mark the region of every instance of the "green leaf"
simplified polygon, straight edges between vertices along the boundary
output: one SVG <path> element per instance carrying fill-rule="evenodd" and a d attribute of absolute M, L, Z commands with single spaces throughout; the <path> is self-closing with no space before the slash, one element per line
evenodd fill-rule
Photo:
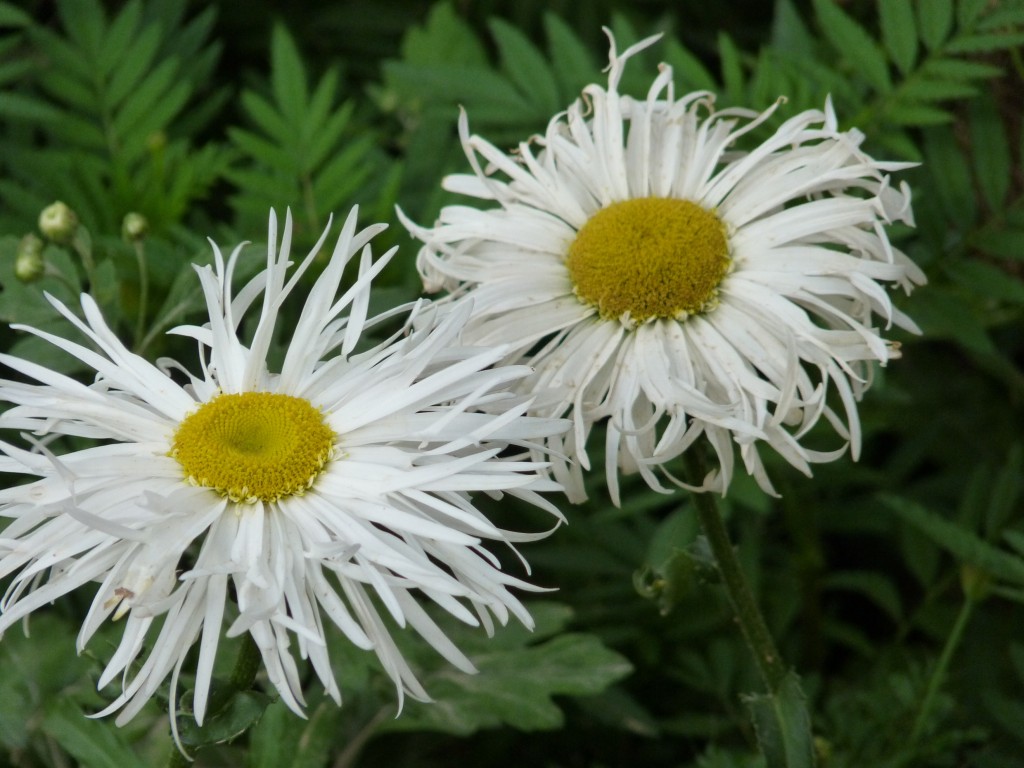
<path fill-rule="evenodd" d="M 882 38 L 891 58 L 901 72 L 906 75 L 913 69 L 917 55 L 917 45 L 918 41 L 912 3 L 907 0 L 880 0 L 879 8 Z"/>
<path fill-rule="evenodd" d="M 745 99 L 744 77 L 740 51 L 730 36 L 724 32 L 719 32 L 718 37 L 718 46 L 721 63 L 722 81 L 726 96 L 731 104 L 742 104 Z"/>
<path fill-rule="evenodd" d="M 271 46 L 271 85 L 275 101 L 286 121 L 295 126 L 300 125 L 305 112 L 308 99 L 308 87 L 305 69 L 293 38 L 282 24 L 275 24 L 272 31 Z"/>
<path fill-rule="evenodd" d="M 554 71 L 563 89 L 563 97 L 574 98 L 587 85 L 593 81 L 599 70 L 587 48 L 573 31 L 560 17 L 553 13 L 547 11 L 544 15 L 544 26 L 548 43 L 548 49 Z M 566 106 L 562 103 L 558 108 Z"/>
<path fill-rule="evenodd" d="M 552 115 L 564 107 L 560 102 L 554 74 L 544 57 L 523 33 L 507 22 L 496 18 L 490 21 L 489 26 L 499 49 L 502 66 L 523 95 L 538 107 L 541 114 Z"/>
<path fill-rule="evenodd" d="M 989 94 L 972 102 L 969 124 L 975 171 L 977 182 L 990 208 L 996 211 L 1001 210 L 1010 187 L 1013 162 L 1005 128 L 994 100 Z"/>
<path fill-rule="evenodd" d="M 945 272 L 963 288 L 973 292 L 987 304 L 997 300 L 1024 306 L 1024 281 L 1011 275 L 1005 270 L 980 260 L 960 260 L 945 265 Z"/>
<path fill-rule="evenodd" d="M 991 576 L 1013 584 L 1024 585 L 1024 559 L 1004 552 L 982 539 L 973 532 L 942 517 L 915 502 L 899 497 L 886 495 L 881 498 L 885 504 L 901 517 L 961 561 L 976 566 Z"/>
<path fill-rule="evenodd" d="M 922 64 L 921 69 L 922 73 L 938 78 L 944 78 L 964 80 L 977 79 L 989 79 L 1002 75 L 1002 69 L 994 65 L 982 62 L 951 58 L 930 58 Z"/>
<path fill-rule="evenodd" d="M 995 228 L 991 227 L 974 234 L 969 241 L 971 245 L 989 254 L 1003 258 L 1017 260 L 1024 260 L 1024 229 Z"/>
<path fill-rule="evenodd" d="M 806 702 L 799 680 L 795 673 L 789 671 L 776 693 L 747 695 L 742 698 L 749 708 L 757 736 L 759 746 L 764 757 L 767 768 L 813 768 L 815 761 L 814 744 Z"/>
<path fill-rule="evenodd" d="M 889 615 L 895 621 L 899 621 L 903 617 L 903 613 L 900 596 L 890 579 L 879 573 L 864 571 L 838 571 L 829 573 L 823 578 L 822 587 L 826 590 L 840 590 L 856 592 L 865 596 Z"/>
<path fill-rule="evenodd" d="M 936 285 L 913 297 L 911 313 L 927 336 L 954 340 L 965 348 L 981 355 L 997 354 L 998 350 L 988 334 L 983 318 L 973 305 L 967 302 L 963 296 L 948 287 Z"/>
<path fill-rule="evenodd" d="M 935 80 L 920 77 L 905 82 L 901 89 L 901 96 L 908 101 L 944 101 L 969 98 L 973 98 L 978 94 L 979 90 L 976 86 L 952 80 L 940 79 Z"/>
<path fill-rule="evenodd" d="M 921 39 L 928 48 L 933 50 L 939 47 L 947 38 L 952 28 L 953 20 L 953 0 L 928 0 L 928 2 L 919 2 L 915 4 L 917 11 Z"/>
<path fill-rule="evenodd" d="M 974 187 L 969 167 L 963 153 L 951 131 L 935 129 L 924 131 L 925 167 L 931 175 L 932 181 L 930 188 L 941 202 L 941 207 L 947 219 L 961 231 L 969 231 L 974 228 L 977 211 Z"/>
<path fill-rule="evenodd" d="M 898 125 L 917 126 L 925 126 L 940 125 L 952 122 L 952 114 L 948 111 L 927 105 L 907 103 L 895 103 L 885 111 L 885 115 L 889 120 Z"/>
<path fill-rule="evenodd" d="M 852 65 L 855 72 L 859 73 L 877 90 L 884 93 L 893 88 L 885 58 L 876 42 L 860 25 L 844 12 L 834 0 L 814 0 L 813 4 L 822 32 L 836 51 Z"/>
<path fill-rule="evenodd" d="M 963 37 L 953 40 L 946 46 L 945 51 L 953 53 L 972 53 L 989 52 L 1012 48 L 1024 44 L 1024 32 L 1006 32 L 1002 33 L 981 34 Z"/>
<path fill-rule="evenodd" d="M 199 726 L 193 718 L 192 714 L 185 706 L 176 713 L 178 729 L 182 744 L 188 747 L 198 747 L 230 741 L 243 733 L 255 724 L 260 718 L 270 702 L 270 698 L 262 692 L 252 690 L 234 693 L 217 711 L 208 712 L 203 724 Z M 216 693 L 214 688 L 211 694 L 211 702 Z M 215 680 L 214 687 L 219 682 Z"/>
<path fill-rule="evenodd" d="M 402 42 L 402 60 L 417 64 L 440 64 L 482 67 L 487 65 L 487 57 L 484 47 L 467 24 L 459 18 L 450 2 L 440 2 L 433 6 L 422 27 L 414 26 L 409 29 Z"/>
<path fill-rule="evenodd" d="M 676 78 L 687 90 L 707 90 L 716 93 L 719 89 L 718 82 L 700 60 L 687 49 L 674 39 L 669 39 L 666 44 L 666 62 L 673 67 Z"/>
<path fill-rule="evenodd" d="M 408 702 L 401 718 L 387 723 L 383 730 L 432 730 L 462 735 L 467 735 L 480 729 L 505 724 L 527 731 L 557 729 L 563 724 L 563 715 L 551 697 L 558 694 L 579 696 L 596 694 L 631 671 L 631 666 L 623 657 L 607 648 L 594 636 L 569 633 L 537 645 L 482 653 L 472 657 L 480 674 L 449 673 L 427 685 L 435 702 L 428 704 Z"/>
<path fill-rule="evenodd" d="M 772 26 L 771 41 L 772 47 L 783 55 L 810 59 L 814 51 L 814 39 L 808 30 L 801 14 L 795 7 L 792 0 L 776 0 Z"/>
<path fill-rule="evenodd" d="M 76 703 L 67 698 L 61 697 L 49 709 L 43 723 L 43 730 L 86 768 L 145 768 L 145 764 L 125 742 L 121 731 L 106 721 L 87 718 Z"/>
<path fill-rule="evenodd" d="M 32 22 L 31 16 L 20 9 L 6 2 L 0 2 L 0 27 L 20 27 L 29 26 Z"/>
<path fill-rule="evenodd" d="M 251 768 L 320 768 L 326 764 L 331 745 L 338 730 L 338 718 L 342 716 L 333 700 L 324 700 L 311 714 L 308 721 L 302 721 L 280 701 L 270 704 L 257 724 L 250 732 L 250 745 L 247 765 Z"/>

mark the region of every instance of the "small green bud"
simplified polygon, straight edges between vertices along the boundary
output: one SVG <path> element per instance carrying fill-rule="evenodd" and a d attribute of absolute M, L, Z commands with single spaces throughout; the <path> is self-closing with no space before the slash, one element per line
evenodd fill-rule
<path fill-rule="evenodd" d="M 26 283 L 36 282 L 45 272 L 45 261 L 43 257 L 44 242 L 32 232 L 22 238 L 17 249 L 15 265 L 15 276 L 20 280 Z"/>
<path fill-rule="evenodd" d="M 148 233 L 149 226 L 148 221 L 143 215 L 135 212 L 129 212 L 124 218 L 122 224 L 122 235 L 124 239 L 130 242 L 138 242 L 144 239 Z"/>
<path fill-rule="evenodd" d="M 39 216 L 39 229 L 46 238 L 58 244 L 69 244 L 76 232 L 79 224 L 77 214 L 63 202 L 57 201 L 46 207 Z"/>
<path fill-rule="evenodd" d="M 980 601 L 986 598 L 991 591 L 992 580 L 990 575 L 983 570 L 971 564 L 966 563 L 961 565 L 960 576 L 961 585 L 965 595 L 973 601 Z"/>
<path fill-rule="evenodd" d="M 159 153 L 165 150 L 167 143 L 167 136 L 165 132 L 161 131 L 156 131 L 148 135 L 146 142 L 147 149 L 152 153 Z"/>

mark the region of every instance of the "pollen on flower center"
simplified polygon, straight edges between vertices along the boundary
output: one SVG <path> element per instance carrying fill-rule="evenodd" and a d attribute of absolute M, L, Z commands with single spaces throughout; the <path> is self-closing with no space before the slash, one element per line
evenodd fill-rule
<path fill-rule="evenodd" d="M 566 263 L 577 296 L 582 302 L 595 306 L 604 319 L 627 319 L 632 323 L 641 323 L 652 318 L 682 318 L 713 308 L 717 302 L 718 286 L 728 270 L 731 261 L 724 226 L 717 216 L 689 200 L 647 197 L 613 203 L 594 214 L 579 231 L 568 252 Z"/>
<path fill-rule="evenodd" d="M 300 495 L 310 488 L 332 456 L 336 434 L 325 424 L 322 413 L 305 399 L 282 394 L 263 392 L 248 392 L 237 394 L 222 394 L 209 401 L 183 420 L 176 431 L 170 454 L 181 464 L 189 481 L 193 484 L 211 488 L 237 502 L 275 501 L 289 495 Z"/>

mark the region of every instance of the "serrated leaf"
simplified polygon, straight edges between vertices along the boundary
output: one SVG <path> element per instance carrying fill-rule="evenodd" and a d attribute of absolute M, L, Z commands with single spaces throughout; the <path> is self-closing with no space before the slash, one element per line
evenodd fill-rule
<path fill-rule="evenodd" d="M 970 238 L 969 244 L 991 255 L 1019 261 L 1024 259 L 1024 229 L 994 228 L 990 227 L 975 234 Z"/>
<path fill-rule="evenodd" d="M 945 266 L 946 273 L 962 287 L 975 293 L 984 301 L 1002 301 L 1024 305 L 1024 281 L 1009 274 L 1006 270 L 980 260 L 959 260 Z"/>
<path fill-rule="evenodd" d="M 978 94 L 979 90 L 976 86 L 953 80 L 941 79 L 941 80 L 918 77 L 904 82 L 901 88 L 901 96 L 908 101 L 945 101 L 972 98 Z"/>
<path fill-rule="evenodd" d="M 997 66 L 982 62 L 951 58 L 930 58 L 922 64 L 921 72 L 939 78 L 960 79 L 964 80 L 993 78 L 1002 75 L 1002 69 Z"/>
<path fill-rule="evenodd" d="M 740 52 L 732 38 L 725 32 L 720 32 L 717 37 L 723 86 L 727 97 L 732 104 L 740 104 L 744 102 L 745 98 L 744 76 Z"/>
<path fill-rule="evenodd" d="M 913 69 L 916 60 L 918 39 L 912 4 L 906 0 L 879 0 L 879 13 L 883 42 L 891 58 L 901 72 L 905 75 Z"/>
<path fill-rule="evenodd" d="M 1013 162 L 1005 128 L 998 110 L 991 95 L 973 101 L 969 121 L 973 161 L 975 169 L 975 178 L 990 208 L 996 211 L 1001 210 L 1010 186 Z"/>
<path fill-rule="evenodd" d="M 990 6 L 990 0 L 960 0 L 957 4 L 957 12 L 958 22 L 961 27 L 970 27 L 985 9 Z"/>
<path fill-rule="evenodd" d="M 743 698 L 750 711 L 761 752 L 765 759 L 766 768 L 813 768 L 816 762 L 813 737 L 806 702 L 798 677 L 790 671 L 774 694 L 747 695 Z"/>
<path fill-rule="evenodd" d="M 88 718 L 72 700 L 62 697 L 56 700 L 43 721 L 43 730 L 85 768 L 145 768 L 145 764 L 124 741 L 121 731 L 104 721 Z"/>
<path fill-rule="evenodd" d="M 0 93 L 0 113 L 6 118 L 17 120 L 25 120 L 35 122 L 55 122 L 62 118 L 63 112 L 43 100 L 34 97 L 8 91 Z"/>
<path fill-rule="evenodd" d="M 893 511 L 959 560 L 978 567 L 992 577 L 1017 585 L 1024 584 L 1024 559 L 1003 551 L 982 539 L 973 532 L 942 517 L 914 502 L 900 497 L 886 495 L 881 498 Z"/>
<path fill-rule="evenodd" d="M 953 0 L 928 0 L 928 2 L 919 2 L 915 4 L 917 10 L 918 22 L 921 38 L 928 49 L 936 49 L 946 40 L 952 28 L 953 20 Z"/>
<path fill-rule="evenodd" d="M 898 125 L 913 126 L 929 126 L 940 125 L 952 122 L 953 117 L 951 113 L 937 107 L 922 104 L 904 103 L 894 103 L 885 112 L 885 118 Z"/>
<path fill-rule="evenodd" d="M 502 68 L 525 96 L 538 107 L 541 114 L 554 114 L 564 106 L 560 102 L 553 71 L 543 56 L 523 33 L 507 22 L 495 17 L 490 21 L 489 26 L 499 50 Z"/>
<path fill-rule="evenodd" d="M 854 70 L 861 75 L 877 90 L 884 93 L 891 90 L 892 85 L 886 61 L 878 45 L 865 29 L 844 12 L 834 0 L 814 0 L 813 5 L 823 34 L 838 53 L 853 65 Z"/>
<path fill-rule="evenodd" d="M 563 715 L 551 697 L 558 694 L 579 696 L 596 694 L 631 671 L 632 667 L 622 656 L 604 646 L 595 636 L 569 633 L 533 646 L 499 650 L 473 656 L 473 660 L 480 672 L 476 675 L 450 672 L 427 684 L 434 701 L 430 704 L 408 703 L 401 718 L 386 723 L 381 730 L 431 730 L 462 735 L 467 735 L 483 728 L 506 724 L 526 731 L 555 729 L 562 725 Z"/>
<path fill-rule="evenodd" d="M 272 31 L 271 44 L 271 86 L 274 99 L 286 121 L 293 125 L 299 125 L 305 112 L 308 99 L 308 87 L 305 69 L 293 38 L 283 24 L 275 24 Z"/>
<path fill-rule="evenodd" d="M 716 93 L 719 89 L 718 82 L 700 60 L 675 39 L 669 39 L 666 44 L 666 62 L 672 66 L 677 80 L 688 90 L 707 90 Z"/>
<path fill-rule="evenodd" d="M 119 107 L 128 96 L 132 95 L 132 91 L 149 71 L 155 59 L 161 40 L 160 27 L 148 26 L 140 31 L 138 35 L 132 39 L 127 49 L 123 51 L 125 62 L 130 62 L 132 66 L 122 66 L 114 69 L 107 87 L 107 100 L 111 107 Z"/>
<path fill-rule="evenodd" d="M 97 53 L 97 70 L 105 76 L 119 69 L 136 69 L 147 67 L 149 64 L 136 59 L 131 43 L 138 33 L 137 29 L 141 18 L 141 3 L 137 0 L 125 4 L 121 11 L 114 18 L 106 29 L 101 30 L 100 44 Z"/>
<path fill-rule="evenodd" d="M 962 151 L 951 132 L 947 130 L 929 130 L 924 132 L 925 166 L 932 175 L 933 182 L 930 187 L 941 202 L 943 212 L 949 221 L 954 223 L 962 231 L 969 231 L 973 228 L 977 213 L 974 187 L 969 167 Z"/>
<path fill-rule="evenodd" d="M 771 47 L 784 55 L 810 59 L 814 50 L 814 39 L 808 30 L 801 14 L 795 7 L 792 0 L 776 0 L 774 10 L 771 37 Z"/>
<path fill-rule="evenodd" d="M 410 28 L 403 39 L 402 46 L 403 61 L 418 64 L 446 64 L 473 67 L 487 66 L 487 57 L 484 47 L 468 25 L 457 16 L 450 2 L 440 2 L 433 6 L 423 25 Z"/>
<path fill-rule="evenodd" d="M 914 297 L 912 314 L 926 336 L 950 339 L 954 340 L 965 348 L 983 355 L 997 354 L 997 348 L 988 333 L 982 318 L 973 305 L 967 303 L 962 295 L 945 286 L 934 286 L 926 292 L 922 292 Z"/>
<path fill-rule="evenodd" d="M 1010 2 L 997 5 L 993 4 L 988 7 L 992 11 L 979 20 L 976 28 L 983 31 L 994 30 L 1003 30 L 1024 25 L 1024 7 L 1017 3 Z"/>
<path fill-rule="evenodd" d="M 563 96 L 575 97 L 581 90 L 595 78 L 598 70 L 587 48 L 568 25 L 558 15 L 546 11 L 543 21 L 548 44 L 548 50 L 556 76 L 563 89 Z"/>
<path fill-rule="evenodd" d="M 952 53 L 969 53 L 992 52 L 1012 48 L 1024 44 L 1024 32 L 1006 32 L 998 33 L 980 34 L 960 37 L 952 41 L 946 46 L 945 51 Z"/>

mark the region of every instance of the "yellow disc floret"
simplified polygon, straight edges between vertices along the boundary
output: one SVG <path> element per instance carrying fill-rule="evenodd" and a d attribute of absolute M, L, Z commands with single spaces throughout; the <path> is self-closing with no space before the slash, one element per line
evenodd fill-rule
<path fill-rule="evenodd" d="M 568 252 L 566 263 L 577 296 L 582 302 L 595 306 L 602 317 L 637 324 L 652 318 L 683 318 L 712 308 L 717 304 L 718 287 L 728 270 L 731 260 L 724 226 L 715 214 L 688 200 L 647 197 L 613 203 L 594 214 L 579 231 Z"/>
<path fill-rule="evenodd" d="M 181 422 L 175 434 L 171 454 L 180 463 L 190 483 L 212 489 L 236 502 L 274 501 L 289 495 L 300 495 L 310 488 L 333 454 L 335 434 L 325 423 L 322 413 L 305 399 L 282 394 L 263 392 L 247 392 L 238 394 L 222 394 L 205 403 Z"/>

